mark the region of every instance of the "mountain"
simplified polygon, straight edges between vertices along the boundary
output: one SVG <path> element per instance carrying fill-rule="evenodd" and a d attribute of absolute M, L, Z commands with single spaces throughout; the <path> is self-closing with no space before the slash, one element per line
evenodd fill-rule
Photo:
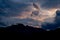
<path fill-rule="evenodd" d="M 17 24 L 19 25 L 14 25 L 6 27 L 7 28 L 0 27 L 0 32 L 21 32 L 26 33 L 39 32 L 60 32 L 60 28 L 59 28 L 55 30 L 48 31 L 44 30 L 41 28 L 34 28 L 30 26 L 26 25 L 28 26 L 24 26 L 23 24 Z"/>
<path fill-rule="evenodd" d="M 45 32 L 45 30 L 38 28 L 34 28 L 30 26 L 26 25 L 28 26 L 24 26 L 23 24 L 17 24 L 19 25 L 14 25 L 4 28 L 1 27 L 0 30 L 2 32 Z"/>

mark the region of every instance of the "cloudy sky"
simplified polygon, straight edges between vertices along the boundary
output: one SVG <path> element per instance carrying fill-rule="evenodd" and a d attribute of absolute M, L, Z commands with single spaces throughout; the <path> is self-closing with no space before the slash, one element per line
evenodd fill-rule
<path fill-rule="evenodd" d="M 46 29 L 44 28 L 49 29 L 53 29 L 57 27 L 54 26 L 49 27 L 51 26 L 45 26 L 44 27 L 41 25 L 47 25 L 48 22 L 50 25 L 52 24 L 56 24 L 56 20 L 55 22 L 56 18 L 56 15 L 57 17 L 56 12 L 58 10 L 60 10 L 60 0 L 0 0 L 0 28 L 2 26 L 3 27 L 10 26 L 14 24 L 21 23 L 25 25 L 33 26 L 33 27 L 38 28 L 42 28 Z"/>

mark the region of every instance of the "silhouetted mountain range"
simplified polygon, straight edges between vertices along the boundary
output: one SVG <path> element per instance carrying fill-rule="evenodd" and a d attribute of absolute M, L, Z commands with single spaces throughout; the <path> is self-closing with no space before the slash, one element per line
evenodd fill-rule
<path fill-rule="evenodd" d="M 17 24 L 19 25 L 14 25 L 6 27 L 7 28 L 2 28 L 1 26 L 0 31 L 5 32 L 45 32 L 45 30 L 37 28 L 33 28 L 33 27 L 26 25 L 28 26 L 24 26 L 23 24 Z"/>
<path fill-rule="evenodd" d="M 26 25 L 28 26 L 24 26 L 23 24 L 17 24 L 19 25 L 15 25 L 9 26 L 5 28 L 1 27 L 0 30 L 0 32 L 30 32 L 28 33 L 33 32 L 47 32 L 47 31 L 40 28 L 34 28 L 30 26 Z M 60 29 L 57 29 L 53 31 L 49 31 L 51 32 L 55 32 L 56 30 L 56 32 L 59 31 L 60 31 Z"/>

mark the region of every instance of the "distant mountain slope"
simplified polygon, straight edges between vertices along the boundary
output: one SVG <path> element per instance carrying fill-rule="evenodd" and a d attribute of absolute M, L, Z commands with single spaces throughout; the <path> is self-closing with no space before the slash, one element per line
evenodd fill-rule
<path fill-rule="evenodd" d="M 17 24 L 19 25 L 14 25 L 4 28 L 2 28 L 1 26 L 0 31 L 7 32 L 45 32 L 45 30 L 37 28 L 34 28 L 29 26 L 25 26 L 22 24 Z"/>
<path fill-rule="evenodd" d="M 0 28 L 0 32 L 26 32 L 30 33 L 35 32 L 46 32 L 48 31 L 38 28 L 34 28 L 30 26 L 24 26 L 23 24 L 19 24 L 17 25 L 13 25 L 5 28 L 1 27 Z M 58 32 L 59 31 L 60 33 L 60 28 L 58 29 L 57 29 L 53 31 L 52 30 L 48 32 Z"/>

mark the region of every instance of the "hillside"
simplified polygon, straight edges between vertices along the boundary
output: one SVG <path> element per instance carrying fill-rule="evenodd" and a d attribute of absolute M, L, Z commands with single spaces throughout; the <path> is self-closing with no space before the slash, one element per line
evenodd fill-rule
<path fill-rule="evenodd" d="M 34 28 L 29 26 L 25 26 L 22 24 L 17 24 L 19 25 L 14 25 L 4 28 L 0 28 L 0 31 L 3 32 L 45 32 L 45 30 L 37 28 Z"/>

